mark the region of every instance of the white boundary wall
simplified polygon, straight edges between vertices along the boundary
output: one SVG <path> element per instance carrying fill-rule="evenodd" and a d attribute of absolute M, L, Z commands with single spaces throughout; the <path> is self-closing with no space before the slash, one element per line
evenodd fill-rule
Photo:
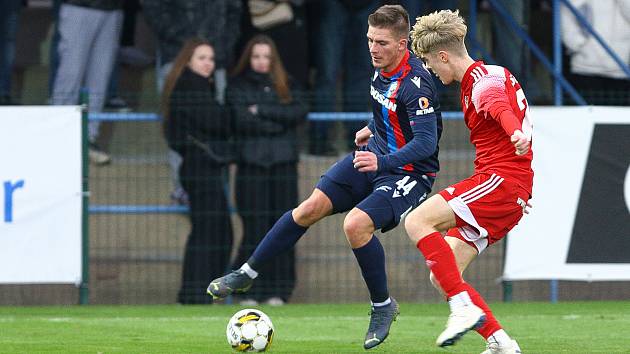
<path fill-rule="evenodd" d="M 14 106 L 0 108 L 0 283 L 72 283 L 78 285 L 81 281 L 81 224 L 82 220 L 81 173 L 82 168 L 81 143 L 81 112 L 79 106 Z"/>

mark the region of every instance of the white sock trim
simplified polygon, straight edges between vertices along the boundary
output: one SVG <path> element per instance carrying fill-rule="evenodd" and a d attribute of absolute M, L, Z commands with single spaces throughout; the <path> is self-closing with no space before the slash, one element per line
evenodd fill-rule
<path fill-rule="evenodd" d="M 254 279 L 258 276 L 258 272 L 257 272 L 250 267 L 248 263 L 244 263 L 241 267 L 240 269 L 244 271 L 250 278 Z"/>
<path fill-rule="evenodd" d="M 451 309 L 451 311 L 467 306 L 472 304 L 472 301 L 467 291 L 463 291 L 463 292 L 457 294 L 451 297 L 448 302 Z"/>
<path fill-rule="evenodd" d="M 377 303 L 372 302 L 372 306 L 375 307 L 380 307 L 389 305 L 391 303 L 391 299 L 389 296 L 385 301 Z"/>
<path fill-rule="evenodd" d="M 491 341 L 497 342 L 500 346 L 504 347 L 508 347 L 512 345 L 512 340 L 506 332 L 502 329 L 496 331 L 489 337 L 487 339 L 488 342 L 493 342 Z"/>

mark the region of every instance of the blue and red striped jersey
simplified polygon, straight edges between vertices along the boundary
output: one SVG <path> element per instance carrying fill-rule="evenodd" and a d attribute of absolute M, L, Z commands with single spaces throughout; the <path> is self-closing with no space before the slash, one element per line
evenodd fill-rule
<path fill-rule="evenodd" d="M 374 136 L 369 140 L 368 150 L 375 153 L 378 158 L 378 170 L 419 175 L 426 174 L 433 175 L 439 170 L 438 151 L 438 143 L 442 130 L 442 121 L 436 89 L 430 73 L 424 66 L 422 61 L 408 51 L 401 62 L 392 72 L 374 71 L 370 88 L 373 108 L 373 118 L 368 125 Z"/>

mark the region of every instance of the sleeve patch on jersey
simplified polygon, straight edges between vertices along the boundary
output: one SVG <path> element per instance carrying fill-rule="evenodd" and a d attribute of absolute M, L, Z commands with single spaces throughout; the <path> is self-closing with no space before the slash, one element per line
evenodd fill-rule
<path fill-rule="evenodd" d="M 434 108 L 429 106 L 429 100 L 425 97 L 420 97 L 418 100 L 418 104 L 420 108 L 419 110 L 416 110 L 416 115 L 424 115 L 429 114 L 434 112 Z"/>

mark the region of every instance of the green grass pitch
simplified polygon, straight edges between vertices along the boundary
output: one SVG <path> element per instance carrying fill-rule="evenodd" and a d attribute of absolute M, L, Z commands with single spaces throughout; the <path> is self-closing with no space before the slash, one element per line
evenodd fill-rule
<path fill-rule="evenodd" d="M 234 305 L 192 306 L 165 305 L 161 306 L 81 306 L 59 307 L 0 307 L 0 353 L 34 353 L 47 352 L 70 353 L 230 353 L 231 349 L 225 340 L 225 327 L 230 316 L 243 307 Z M 566 353 L 579 354 L 602 353 L 630 353 L 630 302 L 528 303 L 492 304 L 495 313 L 509 333 L 519 341 L 524 353 Z M 367 304 L 326 305 L 288 305 L 281 307 L 258 307 L 270 316 L 276 329 L 270 353 L 363 353 L 362 342 L 369 318 Z M 444 349 L 434 347 L 434 340 L 444 326 L 448 313 L 447 304 L 418 304 L 402 303 L 399 319 L 393 324 L 390 336 L 382 345 L 370 351 L 376 353 L 481 353 L 485 348 L 483 340 L 474 332 L 469 333 L 455 346 Z"/>

